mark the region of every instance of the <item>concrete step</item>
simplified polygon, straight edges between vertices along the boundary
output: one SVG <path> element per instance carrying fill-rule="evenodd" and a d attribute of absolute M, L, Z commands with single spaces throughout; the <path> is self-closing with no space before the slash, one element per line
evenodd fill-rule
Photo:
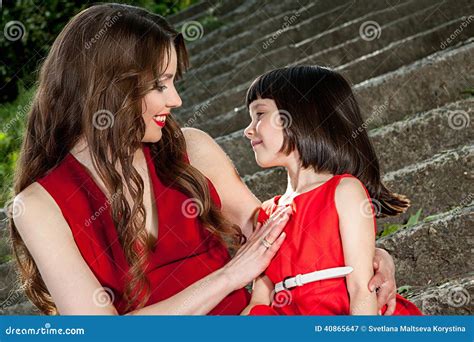
<path fill-rule="evenodd" d="M 470 40 L 460 47 L 443 50 L 386 74 L 362 82 L 354 86 L 354 91 L 359 101 L 362 114 L 365 119 L 369 128 L 378 127 L 401 119 L 413 113 L 425 111 L 463 98 L 462 91 L 472 86 L 474 82 L 474 61 L 471 57 L 474 53 L 474 43 Z M 180 120 L 183 126 L 191 126 L 202 129 L 214 137 L 229 134 L 247 126 L 249 122 L 248 110 L 243 105 L 213 118 L 208 111 L 210 104 L 205 102 L 201 107 L 197 107 L 192 117 L 186 121 Z"/>
<path fill-rule="evenodd" d="M 394 20 L 398 17 L 398 11 L 411 13 L 421 5 L 411 1 L 406 1 L 392 8 L 376 8 L 382 3 L 369 0 L 360 0 L 357 7 L 351 3 L 347 6 L 339 6 L 334 9 L 332 15 L 320 15 L 314 20 L 304 21 L 287 29 L 278 34 L 272 34 L 262 38 L 259 44 L 255 43 L 252 48 L 242 49 L 237 53 L 217 59 L 210 60 L 200 68 L 192 70 L 186 74 L 184 80 L 178 84 L 183 96 L 190 98 L 195 102 L 201 100 L 203 95 L 208 97 L 217 95 L 224 89 L 230 89 L 244 83 L 249 83 L 258 75 L 270 69 L 293 63 L 312 54 L 343 43 L 349 39 L 359 37 L 359 26 L 365 21 L 376 19 L 385 22 Z M 298 32 L 301 40 L 283 45 L 282 42 L 293 38 Z M 368 15 L 365 6 L 373 7 L 373 11 Z M 196 83 L 200 84 L 205 83 L 202 87 L 193 87 Z M 333 17 L 337 17 L 337 27 L 334 21 Z M 296 34 L 291 35 L 294 30 Z M 303 28 L 310 25 L 307 29 Z"/>
<path fill-rule="evenodd" d="M 382 172 L 387 172 L 399 169 L 405 165 L 414 164 L 444 150 L 451 149 L 473 142 L 472 131 L 474 123 L 474 98 L 468 98 L 422 113 L 418 113 L 403 120 L 369 131 L 368 133 L 375 148 L 380 164 Z M 254 153 L 247 138 L 245 139 L 243 129 L 216 139 L 217 143 L 226 151 L 241 176 L 249 175 L 262 170 L 256 163 Z M 456 124 L 456 120 L 461 120 L 461 126 Z"/>
<path fill-rule="evenodd" d="M 468 17 L 463 16 L 442 24 L 436 27 L 392 43 L 381 49 L 358 58 L 348 63 L 333 68 L 344 75 L 353 85 L 363 81 L 391 71 L 425 57 L 438 51 L 474 37 L 474 26 L 468 26 L 457 35 L 456 39 L 443 43 L 453 32 L 468 21 Z M 220 92 L 223 84 L 231 88 L 242 89 L 247 89 L 255 76 L 264 72 L 270 66 L 266 63 L 258 63 L 254 66 L 244 69 L 235 75 L 233 70 L 221 76 L 212 79 L 203 87 L 196 88 L 193 95 L 189 95 L 190 91 L 183 94 L 183 98 L 191 98 L 195 101 L 204 101 L 209 97 Z M 324 61 L 330 54 L 331 52 L 316 55 L 307 60 L 297 61 L 297 64 L 315 64 L 324 65 Z M 353 53 L 357 49 L 350 49 Z"/>
<path fill-rule="evenodd" d="M 466 198 L 470 199 L 468 194 L 474 192 L 473 183 L 474 176 L 473 171 L 473 162 L 474 146 L 472 144 L 440 153 L 423 161 L 383 175 L 383 183 L 393 192 L 406 195 L 411 201 L 411 208 L 405 213 L 396 217 L 377 219 L 377 225 L 380 230 L 384 223 L 404 222 L 421 207 L 424 215 L 432 215 L 437 213 L 444 212 L 461 205 L 467 205 Z M 285 192 L 287 182 L 285 170 L 281 168 L 275 168 L 258 172 L 250 176 L 245 176 L 243 179 L 248 187 L 257 197 L 263 201 Z"/>
<path fill-rule="evenodd" d="M 474 223 L 474 198 L 471 198 L 471 203 L 465 207 L 459 207 L 449 211 L 430 218 L 429 222 L 422 222 L 415 226 L 399 230 L 394 233 L 378 239 L 376 243 L 377 247 L 385 249 L 394 259 L 396 270 L 396 277 L 398 286 L 406 285 L 413 286 L 424 286 L 446 281 L 454 277 L 462 276 L 473 271 L 473 263 L 471 251 L 473 247 L 474 239 L 473 227 Z"/>
<path fill-rule="evenodd" d="M 185 10 L 167 17 L 167 20 L 180 31 L 184 23 L 192 21 L 200 21 L 209 16 L 217 17 L 220 20 L 231 17 L 237 9 L 245 3 L 257 3 L 257 0 L 235 0 L 229 1 L 209 0 L 196 3 Z"/>
<path fill-rule="evenodd" d="M 184 10 L 172 15 L 166 17 L 167 21 L 174 25 L 178 25 L 184 21 L 191 20 L 202 14 L 208 11 L 213 5 L 214 1 L 201 1 Z"/>
<path fill-rule="evenodd" d="M 260 32 L 260 26 L 253 32 L 241 32 L 235 38 L 241 37 L 246 40 L 239 41 L 235 43 L 240 49 L 231 54 L 217 54 L 218 58 L 207 59 L 206 63 L 199 68 L 193 69 L 186 74 L 184 80 L 178 85 L 181 91 L 186 90 L 197 80 L 209 81 L 214 77 L 225 74 L 233 70 L 234 75 L 249 68 L 262 64 L 280 65 L 285 65 L 327 48 L 340 44 L 349 39 L 359 37 L 359 27 L 363 22 L 376 19 L 380 22 L 390 22 L 401 16 L 410 14 L 427 6 L 433 5 L 433 1 L 421 0 L 419 5 L 413 0 L 406 0 L 395 6 L 385 6 L 379 2 L 368 0 L 357 0 L 344 5 L 336 1 L 337 6 L 329 5 L 325 2 L 318 13 L 313 13 L 315 17 L 305 20 L 299 20 L 302 14 L 298 13 L 297 21 L 292 20 L 293 25 L 286 28 L 283 25 L 293 18 L 293 15 L 284 15 L 280 20 L 280 24 L 267 34 Z M 214 46 L 209 46 L 207 51 L 213 51 Z M 255 37 L 260 37 L 256 41 Z"/>
<path fill-rule="evenodd" d="M 25 299 L 22 294 L 17 293 L 18 286 L 15 267 L 14 261 L 10 261 L 0 265 L 0 303 L 8 301 L 10 305 L 17 303 Z"/>
<path fill-rule="evenodd" d="M 254 30 L 256 27 L 261 28 L 261 24 L 277 17 L 284 18 L 285 15 L 291 15 L 297 11 L 311 4 L 310 0 L 297 1 L 299 2 L 289 1 L 281 1 L 277 2 L 263 1 L 247 1 L 229 15 L 227 24 L 209 33 L 205 32 L 202 38 L 189 44 L 190 57 L 192 66 L 196 67 L 202 63 L 198 61 L 202 59 L 210 63 L 210 56 L 214 52 L 213 48 L 218 46 L 228 40 L 233 40 L 245 32 Z M 240 15 L 236 15 L 237 10 Z"/>
<path fill-rule="evenodd" d="M 336 46 L 318 52 L 306 58 L 301 58 L 296 62 L 299 64 L 318 64 L 334 66 L 348 63 L 355 59 L 375 52 L 386 47 L 386 45 L 428 29 L 441 25 L 448 19 L 455 19 L 464 14 L 459 7 L 455 11 L 453 6 L 448 7 L 445 12 L 437 12 L 429 17 L 428 14 L 432 11 L 434 6 L 429 8 L 419 11 L 402 19 L 398 19 L 381 27 L 384 34 L 378 39 L 368 41 L 363 39 L 359 36 Z M 242 104 L 249 82 L 247 82 L 232 89 L 223 92 L 219 92 L 214 96 L 208 99 L 209 93 L 202 95 L 211 103 L 206 110 L 206 116 L 212 118 L 220 114 L 224 111 L 232 110 L 238 103 Z M 176 112 L 181 121 L 189 119 L 193 115 L 191 107 L 195 105 L 200 105 L 199 102 L 193 103 L 193 97 L 186 96 L 189 100 L 187 105 Z M 266 64 L 268 68 L 273 68 L 274 66 L 270 58 L 270 62 Z M 280 53 L 278 57 L 279 64 L 283 58 Z M 226 89 L 228 83 L 226 83 L 219 88 Z M 258 65 L 262 66 L 262 63 L 251 63 L 251 65 Z M 253 69 L 250 65 L 246 70 Z M 449 34 L 449 31 L 442 34 Z"/>
<path fill-rule="evenodd" d="M 414 295 L 409 299 L 426 315 L 474 315 L 474 306 L 473 302 L 474 294 L 474 275 L 472 272 L 462 277 L 452 279 L 441 284 L 433 285 L 429 285 L 422 288 L 414 289 Z"/>
<path fill-rule="evenodd" d="M 12 306 L 3 306 L 5 307 L 0 306 L 0 315 L 42 315 L 39 311 L 30 301 L 26 300 L 19 303 L 11 305 Z"/>
<path fill-rule="evenodd" d="M 191 56 L 191 63 L 194 68 L 198 68 L 209 61 L 209 50 L 211 50 L 215 60 L 220 60 L 228 57 L 234 54 L 239 54 L 244 50 L 248 51 L 252 50 L 261 49 L 265 37 L 275 32 L 283 32 L 296 25 L 309 19 L 316 20 L 322 17 L 332 16 L 333 12 L 338 9 L 343 9 L 354 8 L 353 4 L 347 0 L 324 0 L 316 2 L 306 1 L 301 2 L 275 3 L 270 2 L 265 6 L 265 10 L 256 12 L 253 16 L 258 16 L 252 19 L 251 24 L 243 30 L 241 25 L 238 33 L 228 38 L 213 41 L 205 42 L 205 49 L 199 53 Z M 195 54 L 195 49 L 190 51 Z"/>

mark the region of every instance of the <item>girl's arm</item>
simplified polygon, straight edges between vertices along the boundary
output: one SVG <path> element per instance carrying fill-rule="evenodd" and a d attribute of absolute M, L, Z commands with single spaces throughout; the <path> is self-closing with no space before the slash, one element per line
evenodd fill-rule
<path fill-rule="evenodd" d="M 339 218 L 339 225 L 344 253 L 345 265 L 353 267 L 354 271 L 346 277 L 348 291 L 350 298 L 350 311 L 351 315 L 376 315 L 378 311 L 376 293 L 369 290 L 368 284 L 374 274 L 373 266 L 373 262 L 375 251 L 375 236 L 374 215 L 368 215 L 365 209 L 370 205 L 369 198 L 361 182 L 355 178 L 343 178 L 336 189 L 335 198 L 335 202 Z"/>
<path fill-rule="evenodd" d="M 241 315 L 248 315 L 253 306 L 260 305 L 270 305 L 272 300 L 272 292 L 274 288 L 274 285 L 270 279 L 265 275 L 261 275 L 253 281 L 252 292 L 252 296 L 250 301 L 247 307 L 242 311 Z"/>
<path fill-rule="evenodd" d="M 187 147 L 187 151 L 191 164 L 204 174 L 208 178 L 212 181 L 221 199 L 222 205 L 222 210 L 225 217 L 232 222 L 240 226 L 244 235 L 248 238 L 253 230 L 253 219 L 261 203 L 252 193 L 238 175 L 232 162 L 219 145 L 207 134 L 200 130 L 192 128 L 183 128 L 182 130 L 186 140 Z M 396 285 L 393 258 L 385 251 L 376 247 L 375 257 L 373 261 L 375 269 L 375 275 L 370 282 L 370 286 L 380 287 L 380 291 L 377 292 L 379 309 L 386 304 L 389 304 L 385 316 L 393 313 L 395 306 Z"/>

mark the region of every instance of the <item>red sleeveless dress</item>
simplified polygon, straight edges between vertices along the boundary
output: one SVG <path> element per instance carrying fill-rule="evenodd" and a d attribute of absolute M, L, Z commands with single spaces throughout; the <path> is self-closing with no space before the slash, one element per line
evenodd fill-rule
<path fill-rule="evenodd" d="M 292 203 L 293 214 L 286 226 L 285 230 L 287 237 L 267 269 L 265 273 L 274 284 L 278 283 L 287 277 L 329 268 L 345 266 L 342 242 L 340 237 L 338 216 L 334 199 L 335 190 L 341 179 L 345 177 L 355 177 L 349 174 L 336 175 L 320 186 L 312 190 L 295 197 Z M 345 277 L 314 282 L 279 292 L 275 295 L 271 306 L 265 305 L 256 305 L 250 311 L 249 315 L 350 315 L 350 304 Z M 398 294 L 395 315 L 422 315 L 416 306 Z M 263 204 L 258 217 L 258 222 L 265 222 L 277 207 L 280 196 L 276 196 Z M 370 195 L 365 188 L 369 201 Z M 384 306 L 382 313 L 386 310 Z M 375 215 L 374 222 L 376 227 Z"/>
<path fill-rule="evenodd" d="M 61 163 L 38 181 L 55 200 L 68 224 L 82 256 L 102 286 L 112 290 L 114 304 L 119 314 L 125 314 L 124 288 L 127 281 L 128 264 L 109 210 L 110 202 L 85 168 L 70 152 Z M 183 214 L 182 206 L 189 202 L 189 198 L 178 190 L 163 186 L 156 173 L 150 150 L 148 144 L 142 144 L 153 187 L 159 222 L 158 238 L 150 257 L 146 273 L 151 285 L 151 295 L 146 306 L 166 299 L 176 294 L 195 282 L 222 267 L 231 259 L 225 246 L 202 226 L 198 219 L 190 215 Z M 223 299 L 209 314 L 214 315 L 238 315 L 248 305 L 250 293 L 244 288 L 233 292 Z M 220 199 L 212 183 L 208 180 L 212 198 L 219 209 L 221 205 Z"/>

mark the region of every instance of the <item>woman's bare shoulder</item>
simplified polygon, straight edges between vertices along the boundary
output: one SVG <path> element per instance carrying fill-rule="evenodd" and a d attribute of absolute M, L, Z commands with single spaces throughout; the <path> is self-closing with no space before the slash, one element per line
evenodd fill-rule
<path fill-rule="evenodd" d="M 44 224 L 45 228 L 50 227 L 54 227 L 53 222 L 60 223 L 62 227 L 66 222 L 59 207 L 53 198 L 43 186 L 37 182 L 34 182 L 15 196 L 12 204 L 11 213 L 16 226 L 20 233 L 29 227 L 42 225 L 41 222 L 45 222 L 50 224 Z"/>

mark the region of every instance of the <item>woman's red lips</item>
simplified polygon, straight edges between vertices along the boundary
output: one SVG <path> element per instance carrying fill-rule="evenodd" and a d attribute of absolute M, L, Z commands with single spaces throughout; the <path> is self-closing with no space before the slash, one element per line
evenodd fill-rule
<path fill-rule="evenodd" d="M 251 143 L 252 147 L 256 147 L 255 146 L 260 144 L 263 142 L 260 140 L 258 141 L 251 141 Z"/>
<path fill-rule="evenodd" d="M 163 128 L 165 126 L 166 122 L 166 118 L 169 114 L 170 113 L 166 113 L 164 114 L 160 114 L 156 115 L 153 117 L 153 121 L 161 128 Z"/>

